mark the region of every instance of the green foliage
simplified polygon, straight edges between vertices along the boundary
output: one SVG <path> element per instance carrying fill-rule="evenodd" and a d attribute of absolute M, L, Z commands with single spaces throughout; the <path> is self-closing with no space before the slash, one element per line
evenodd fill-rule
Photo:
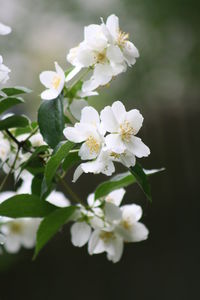
<path fill-rule="evenodd" d="M 37 235 L 36 245 L 34 257 L 35 259 L 36 257 L 40 251 L 44 246 L 57 232 L 61 227 L 69 221 L 75 211 L 76 207 L 72 206 L 67 207 L 63 208 L 58 208 L 46 217 L 41 223 L 38 230 Z"/>
<path fill-rule="evenodd" d="M 46 201 L 41 200 L 38 196 L 34 195 L 26 194 L 20 194 L 22 195 L 17 195 L 10 198 L 0 204 L 0 215 L 3 216 L 14 218 L 33 217 L 33 218 L 38 217 L 44 217 L 54 211 L 57 207 L 51 204 Z"/>
<path fill-rule="evenodd" d="M 0 129 L 1 131 L 4 130 L 12 128 L 21 127 L 23 127 L 28 126 L 29 122 L 29 119 L 25 116 L 21 116 L 13 115 L 11 116 L 10 116 L 4 119 L 0 120 Z"/>
<path fill-rule="evenodd" d="M 63 140 L 64 119 L 63 110 L 62 95 L 61 95 L 57 98 L 52 100 L 44 101 L 41 105 L 38 112 L 38 122 L 41 134 L 46 142 L 51 148 L 55 148 L 61 140 Z"/>
<path fill-rule="evenodd" d="M 25 102 L 24 101 L 21 97 L 8 97 L 6 98 L 2 98 L 0 101 L 0 114 L 4 113 L 7 110 L 14 106 Z"/>
<path fill-rule="evenodd" d="M 11 87 L 3 88 L 2 91 L 4 93 L 8 96 L 14 96 L 23 94 L 27 94 L 32 92 L 31 90 L 25 87 L 21 87 L 15 86 L 17 87 Z"/>

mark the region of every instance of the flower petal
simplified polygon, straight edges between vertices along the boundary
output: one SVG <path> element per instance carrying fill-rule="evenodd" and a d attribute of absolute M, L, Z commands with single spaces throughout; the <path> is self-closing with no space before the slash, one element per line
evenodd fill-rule
<path fill-rule="evenodd" d="M 107 18 L 106 25 L 111 34 L 116 41 L 118 35 L 119 29 L 119 18 L 115 15 L 113 14 L 111 15 Z"/>
<path fill-rule="evenodd" d="M 105 137 L 105 142 L 108 149 L 113 152 L 118 153 L 123 153 L 126 149 L 125 145 L 124 144 L 121 139 L 120 135 L 118 134 L 110 134 Z"/>
<path fill-rule="evenodd" d="M 71 230 L 72 243 L 74 246 L 81 247 L 85 245 L 88 241 L 90 237 L 91 233 L 91 228 L 87 223 L 83 222 L 77 222 L 72 225 Z"/>
<path fill-rule="evenodd" d="M 99 114 L 98 113 L 93 107 L 90 106 L 88 107 L 83 108 L 81 115 L 81 119 L 80 122 L 83 123 L 88 123 L 94 126 L 98 126 L 100 122 Z"/>
<path fill-rule="evenodd" d="M 150 154 L 150 150 L 149 147 L 144 144 L 140 138 L 134 136 L 130 139 L 132 140 L 128 143 L 126 143 L 126 145 L 129 151 L 133 153 L 135 156 L 140 158 L 142 157 L 146 157 Z"/>
<path fill-rule="evenodd" d="M 118 132 L 119 128 L 119 125 L 117 120 L 115 116 L 111 107 L 110 106 L 106 106 L 101 112 L 100 116 L 102 123 L 103 128 L 105 128 L 105 130 L 111 133 L 116 132 Z"/>
<path fill-rule="evenodd" d="M 140 110 L 134 109 L 126 113 L 126 119 L 130 124 L 131 126 L 134 130 L 134 134 L 136 135 L 142 126 L 144 118 L 143 117 L 139 111 Z"/>
<path fill-rule="evenodd" d="M 52 71 L 42 71 L 44 72 L 40 73 L 40 77 L 39 75 L 41 83 L 47 88 L 50 88 L 48 89 L 52 88 L 52 83 L 53 79 L 57 74 L 56 72 Z"/>
<path fill-rule="evenodd" d="M 105 213 L 106 219 L 108 222 L 119 221 L 121 219 L 122 215 L 122 213 L 119 207 L 112 203 L 108 202 L 106 202 L 105 205 Z"/>
<path fill-rule="evenodd" d="M 105 201 L 111 203 L 116 204 L 114 205 L 119 206 L 121 203 L 125 193 L 126 192 L 125 189 L 121 188 L 116 190 L 115 190 L 110 193 L 106 196 Z"/>
<path fill-rule="evenodd" d="M 88 102 L 86 100 L 82 99 L 74 99 L 72 103 L 70 105 L 70 110 L 73 116 L 78 120 L 82 119 L 81 118 L 81 112 L 84 107 L 88 106 Z"/>

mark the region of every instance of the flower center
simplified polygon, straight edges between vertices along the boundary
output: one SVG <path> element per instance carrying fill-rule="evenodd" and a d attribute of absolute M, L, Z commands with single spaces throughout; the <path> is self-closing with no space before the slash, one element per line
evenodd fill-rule
<path fill-rule="evenodd" d="M 90 154 L 94 153 L 98 154 L 98 153 L 100 149 L 100 144 L 93 136 L 89 136 L 86 142 L 87 147 L 89 148 Z"/>
<path fill-rule="evenodd" d="M 125 229 L 129 230 L 132 226 L 132 224 L 130 220 L 126 219 L 126 220 L 121 221 L 121 224 Z"/>
<path fill-rule="evenodd" d="M 119 159 L 120 158 L 120 154 L 113 152 L 111 152 L 110 155 L 112 157 L 115 159 Z"/>
<path fill-rule="evenodd" d="M 121 124 L 120 127 L 121 137 L 123 141 L 128 142 L 129 142 L 132 136 L 133 134 L 134 136 L 135 131 L 133 127 L 132 127 L 128 121 L 123 121 L 125 122 Z"/>
<path fill-rule="evenodd" d="M 101 63 L 102 64 L 106 62 L 107 60 L 106 53 L 105 49 L 103 52 L 98 52 L 96 55 L 96 63 Z"/>
<path fill-rule="evenodd" d="M 22 226 L 23 225 L 18 222 L 11 222 L 9 228 L 10 226 L 10 231 L 15 234 L 17 234 L 21 233 L 23 228 Z"/>
<path fill-rule="evenodd" d="M 58 89 L 59 86 L 61 81 L 61 77 L 57 75 L 55 75 L 53 79 L 52 84 L 55 89 Z"/>
<path fill-rule="evenodd" d="M 117 44 L 120 46 L 124 46 L 126 42 L 127 42 L 129 38 L 129 34 L 121 31 L 122 30 L 119 30 L 117 40 Z"/>
<path fill-rule="evenodd" d="M 106 243 L 107 241 L 108 243 L 110 239 L 114 239 L 115 237 L 113 232 L 108 232 L 102 231 L 100 234 L 100 239 L 101 239 Z"/>

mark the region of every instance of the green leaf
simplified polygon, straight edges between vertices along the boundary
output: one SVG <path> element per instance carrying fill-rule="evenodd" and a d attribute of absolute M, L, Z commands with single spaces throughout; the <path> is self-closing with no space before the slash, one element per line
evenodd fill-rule
<path fill-rule="evenodd" d="M 145 172 L 142 167 L 139 163 L 135 163 L 137 164 L 135 166 L 130 168 L 131 173 L 133 174 L 136 179 L 138 184 L 141 188 L 148 199 L 152 202 L 151 189 L 147 176 L 145 173 Z"/>
<path fill-rule="evenodd" d="M 73 152 L 68 154 L 68 155 L 65 159 L 62 166 L 63 170 L 66 171 L 72 167 L 72 166 L 81 161 L 81 160 L 78 154 L 78 150 L 77 152 Z"/>
<path fill-rule="evenodd" d="M 17 87 L 4 88 L 2 89 L 3 93 L 4 93 L 8 96 L 14 96 L 24 94 L 25 94 L 33 92 L 29 89 L 25 87 L 21 87 L 15 86 Z"/>
<path fill-rule="evenodd" d="M 38 196 L 34 195 L 26 194 L 21 194 L 12 197 L 6 200 L 0 204 L 0 216 L 4 216 L 13 218 L 34 217 L 44 217 L 48 215 L 54 211 L 57 207 L 51 204 L 46 201 L 41 200 Z"/>
<path fill-rule="evenodd" d="M 29 119 L 27 117 L 23 116 L 19 116 L 13 115 L 14 116 L 10 116 L 4 119 L 0 120 L 0 130 L 4 130 L 12 128 L 21 127 L 23 127 L 28 126 L 29 122 Z"/>
<path fill-rule="evenodd" d="M 57 98 L 52 100 L 44 101 L 41 105 L 39 109 L 38 116 L 38 122 L 40 130 L 41 133 L 44 139 L 51 148 L 55 148 L 58 144 L 63 138 L 64 121 L 63 108 L 62 99 L 62 95 L 61 95 Z"/>
<path fill-rule="evenodd" d="M 109 180 L 102 183 L 98 186 L 95 192 L 95 199 L 100 199 L 98 198 L 104 197 L 114 190 L 124 187 L 126 187 L 132 184 L 137 182 L 136 176 L 129 172 L 124 172 L 126 173 L 121 173 L 115 176 Z M 144 170 L 144 171 L 146 175 L 150 175 L 164 170 L 163 167 L 162 169 L 146 170 Z"/>
<path fill-rule="evenodd" d="M 40 196 L 41 192 L 42 183 L 43 179 L 43 176 L 40 174 L 39 174 L 35 176 L 32 181 L 31 188 L 32 194 L 39 196 Z"/>
<path fill-rule="evenodd" d="M 19 104 L 24 103 L 24 100 L 20 97 L 7 97 L 9 98 L 4 98 L 0 100 L 0 114 L 1 114 L 12 107 Z"/>
<path fill-rule="evenodd" d="M 69 152 L 74 146 L 75 144 L 71 142 L 68 141 L 66 142 L 60 146 L 56 153 L 49 159 L 45 168 L 45 178 L 47 186 L 49 187 L 55 175 L 58 168 L 63 160 L 64 159 L 68 156 Z"/>
<path fill-rule="evenodd" d="M 19 176 L 24 169 L 26 169 L 32 173 L 33 175 L 38 174 L 44 171 L 44 165 L 42 160 L 39 156 L 39 154 L 44 153 L 48 150 L 48 146 L 47 145 L 43 145 L 36 148 L 36 149 L 29 158 L 29 159 L 22 164 L 20 174 L 19 173 L 18 178 Z"/>
<path fill-rule="evenodd" d="M 45 245 L 57 232 L 64 224 L 70 220 L 70 218 L 73 214 L 76 208 L 75 206 L 68 206 L 70 207 L 60 208 L 56 209 L 56 210 L 46 217 L 41 223 L 38 230 L 37 234 L 36 247 L 35 249 L 34 260 L 40 251 Z"/>

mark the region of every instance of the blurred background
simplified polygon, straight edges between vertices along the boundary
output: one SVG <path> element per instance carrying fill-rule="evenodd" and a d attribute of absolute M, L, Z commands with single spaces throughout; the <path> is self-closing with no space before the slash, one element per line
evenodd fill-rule
<path fill-rule="evenodd" d="M 200 71 L 199 65 L 200 55 L 200 20 L 199 16 L 200 2 L 196 0 L 100 0 L 0 0 L 0 20 L 13 28 L 12 34 L 0 39 L 0 51 L 4 58 L 4 63 L 12 69 L 10 85 L 24 85 L 34 90 L 24 107 L 27 114 L 34 120 L 37 116 L 37 108 L 40 102 L 39 94 L 43 89 L 39 82 L 38 76 L 41 71 L 54 69 L 55 60 L 65 69 L 69 66 L 66 61 L 66 55 L 70 48 L 77 45 L 83 38 L 83 27 L 92 23 L 99 23 L 102 16 L 105 20 L 112 12 L 119 16 L 122 30 L 130 33 L 130 37 L 140 51 L 140 57 L 134 66 L 114 80 L 109 89 L 102 89 L 99 97 L 89 99 L 98 110 L 116 100 L 122 100 L 128 108 L 139 108 L 146 119 L 140 135 L 152 151 L 151 156 L 141 161 L 145 168 L 153 168 L 166 167 L 166 171 L 151 177 L 153 204 L 148 204 L 141 191 L 135 186 L 127 188 L 126 203 L 133 201 L 142 205 L 144 212 L 143 221 L 148 227 L 150 231 L 149 239 L 142 243 L 126 245 L 122 260 L 117 265 L 107 261 L 105 255 L 88 256 L 87 249 L 74 248 L 71 244 L 68 225 L 45 248 L 35 262 L 31 261 L 32 251 L 22 250 L 18 255 L 9 255 L 5 254 L 0 256 L 0 300 L 23 299 L 35 300 L 52 299 L 102 299 L 179 300 L 198 299 L 199 284 L 200 242 L 199 212 L 200 208 L 199 189 L 199 170 L 198 157 L 199 153 Z M 106 178 L 102 176 L 82 176 L 78 184 L 78 193 L 83 199 L 94 190 L 98 183 Z M 69 179 L 73 178 L 71 173 Z"/>

